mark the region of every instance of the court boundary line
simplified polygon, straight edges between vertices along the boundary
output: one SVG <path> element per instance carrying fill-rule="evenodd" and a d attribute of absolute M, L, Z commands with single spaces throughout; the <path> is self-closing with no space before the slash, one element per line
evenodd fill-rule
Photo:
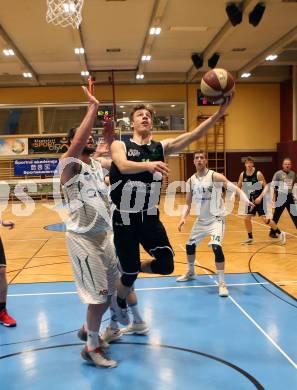
<path fill-rule="evenodd" d="M 290 294 L 290 293 L 283 289 L 277 284 L 275 284 L 279 282 L 274 282 L 269 279 L 269 278 L 265 276 L 261 273 L 260 272 L 256 272 L 258 275 L 267 281 L 272 285 L 276 287 L 279 290 L 287 295 L 295 301 L 297 302 L 297 298 Z"/>
<path fill-rule="evenodd" d="M 183 289 L 189 289 L 193 288 L 195 289 L 217 287 L 218 285 L 214 282 L 213 284 L 203 285 L 192 285 L 170 286 L 154 287 L 150 287 L 136 288 L 135 291 L 149 291 Z M 62 291 L 60 292 L 47 292 L 41 293 L 43 292 L 31 293 L 24 293 L 8 294 L 9 297 L 37 296 L 58 295 L 74 295 L 78 293 L 75 291 Z M 232 283 L 226 285 L 230 287 L 251 286 L 269 285 L 270 281 L 269 280 L 264 282 L 258 282 L 236 283 Z M 279 281 L 276 283 L 285 284 L 296 284 L 297 280 L 293 280 L 289 281 Z M 206 274 L 206 276 L 213 277 L 209 274 Z M 176 276 L 172 276 L 173 279 Z M 61 283 L 60 281 L 55 283 Z M 74 283 L 73 281 L 69 283 Z"/>

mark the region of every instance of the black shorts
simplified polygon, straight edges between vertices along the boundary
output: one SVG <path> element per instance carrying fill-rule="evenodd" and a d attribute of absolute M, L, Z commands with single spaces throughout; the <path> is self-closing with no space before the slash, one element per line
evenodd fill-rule
<path fill-rule="evenodd" d="M 147 212 L 130 213 L 128 215 L 115 210 L 113 214 L 113 219 L 114 241 L 116 252 L 123 272 L 129 274 L 134 274 L 140 272 L 141 268 L 139 243 L 140 243 L 148 254 L 153 255 L 150 251 L 159 247 L 169 247 L 173 253 L 165 228 L 159 218 L 159 209 L 156 215 L 148 215 Z M 123 218 L 125 221 L 128 216 L 130 219 L 130 224 L 124 224 Z"/>
<path fill-rule="evenodd" d="M 261 216 L 265 215 L 264 207 L 263 202 L 262 200 L 260 204 L 256 204 L 254 208 L 250 209 L 252 208 L 248 207 L 248 210 L 247 214 L 249 215 L 253 215 L 254 216 L 258 213 L 259 216 Z M 251 201 L 253 201 L 252 199 Z"/>
<path fill-rule="evenodd" d="M 4 249 L 3 244 L 0 236 L 0 267 L 6 266 L 6 261 Z"/>

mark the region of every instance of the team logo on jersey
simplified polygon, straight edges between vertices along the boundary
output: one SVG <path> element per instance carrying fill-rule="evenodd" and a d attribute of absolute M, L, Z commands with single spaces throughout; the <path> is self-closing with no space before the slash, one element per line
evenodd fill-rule
<path fill-rule="evenodd" d="M 129 149 L 128 152 L 128 156 L 131 157 L 138 157 L 140 156 L 140 152 L 136 149 Z"/>

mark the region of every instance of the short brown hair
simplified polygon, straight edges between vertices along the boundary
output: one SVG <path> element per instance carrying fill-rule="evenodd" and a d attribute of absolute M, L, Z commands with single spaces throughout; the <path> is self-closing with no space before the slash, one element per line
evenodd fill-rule
<path fill-rule="evenodd" d="M 250 156 L 249 156 L 245 158 L 244 162 L 252 162 L 254 164 L 255 163 L 254 159 Z"/>
<path fill-rule="evenodd" d="M 283 158 L 282 162 L 283 164 L 285 160 L 286 162 L 286 160 L 292 162 L 291 158 L 289 157 L 284 157 L 286 158 Z"/>
<path fill-rule="evenodd" d="M 133 118 L 134 114 L 136 111 L 144 109 L 150 112 L 152 119 L 154 115 L 154 110 L 152 106 L 148 104 L 141 103 L 139 104 L 138 104 L 133 107 L 129 117 L 130 118 L 130 122 L 133 122 Z"/>
<path fill-rule="evenodd" d="M 199 154 L 203 154 L 204 158 L 207 159 L 207 152 L 201 149 L 196 151 L 193 153 L 193 157 L 194 159 L 196 155 Z"/>

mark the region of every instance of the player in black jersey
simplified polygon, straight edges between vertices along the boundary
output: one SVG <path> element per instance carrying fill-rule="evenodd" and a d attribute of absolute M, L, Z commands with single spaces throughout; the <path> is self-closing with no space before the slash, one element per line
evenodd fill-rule
<path fill-rule="evenodd" d="M 159 211 L 157 207 L 159 203 L 162 180 L 162 176 L 169 174 L 168 165 L 164 162 L 166 156 L 180 151 L 205 134 L 207 130 L 215 124 L 217 120 L 223 116 L 232 99 L 230 98 L 221 106 L 217 112 L 192 131 L 183 134 L 178 137 L 157 142 L 152 140 L 152 128 L 153 112 L 152 108 L 143 104 L 135 106 L 130 116 L 131 124 L 133 128 L 133 137 L 128 141 L 114 141 L 111 146 L 112 162 L 110 173 L 110 181 L 112 186 L 111 197 L 116 206 L 113 216 L 114 242 L 123 273 L 119 283 L 117 301 L 119 308 L 118 316 L 124 316 L 126 308 L 126 298 L 139 272 L 167 275 L 172 273 L 174 269 L 173 259 L 174 255 L 164 227 L 159 218 Z M 139 243 L 152 256 L 152 260 L 140 262 Z"/>
<path fill-rule="evenodd" d="M 248 195 L 250 200 L 256 205 L 253 209 L 249 208 L 246 216 L 244 221 L 245 225 L 248 235 L 248 239 L 242 243 L 249 245 L 253 243 L 253 239 L 252 226 L 251 218 L 257 214 L 260 216 L 265 224 L 269 225 L 273 231 L 279 232 L 279 237 L 281 245 L 286 243 L 285 233 L 280 231 L 277 226 L 275 222 L 271 219 L 266 217 L 266 214 L 264 208 L 263 200 L 265 193 L 266 181 L 263 174 L 258 170 L 254 166 L 254 161 L 252 157 L 247 157 L 244 163 L 245 165 L 245 170 L 240 174 L 238 182 L 238 187 L 243 189 L 244 192 Z"/>

